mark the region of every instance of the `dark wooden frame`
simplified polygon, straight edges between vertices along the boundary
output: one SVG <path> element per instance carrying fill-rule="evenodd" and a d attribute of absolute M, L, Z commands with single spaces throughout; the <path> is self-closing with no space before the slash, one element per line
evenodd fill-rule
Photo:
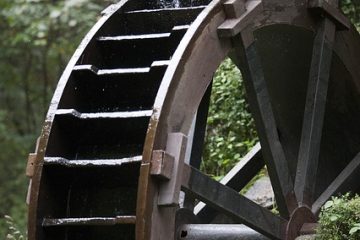
<path fill-rule="evenodd" d="M 308 6 L 292 4 L 282 6 L 286 14 L 274 11 L 270 16 L 266 13 L 282 4 L 275 1 L 246 0 L 228 1 L 213 0 L 191 25 L 172 58 L 159 89 L 145 142 L 139 180 L 136 218 L 124 219 L 119 218 L 97 219 L 79 221 L 79 225 L 90 225 L 99 220 L 102 224 L 110 225 L 129 221 L 136 224 L 136 239 L 174 239 L 176 231 L 175 224 L 177 207 L 170 203 L 159 207 L 158 201 L 164 181 L 172 181 L 190 196 L 189 203 L 196 197 L 219 211 L 273 239 L 292 239 L 301 232 L 301 227 L 313 226 L 313 222 L 321 207 L 332 195 L 359 187 L 357 180 L 360 173 L 360 158 L 358 154 L 318 198 L 314 197 L 315 177 L 317 172 L 327 98 L 327 93 L 333 53 L 346 65 L 360 93 L 360 70 L 354 62 L 360 54 L 357 34 L 337 8 L 337 0 L 330 3 L 323 1 L 310 1 Z M 279 135 L 278 129 L 254 35 L 254 31 L 265 25 L 285 24 L 316 32 L 306 102 L 296 174 L 293 180 Z M 227 55 L 232 57 L 243 73 L 251 107 L 255 118 L 262 147 L 261 158 L 256 154 L 234 174 L 228 182 L 221 184 L 202 174 L 198 170 L 209 102 L 211 80 L 215 70 Z M 72 58 L 61 79 L 49 110 L 36 154 L 31 157 L 31 186 L 29 220 L 29 240 L 35 240 L 38 232 L 37 211 L 43 207 L 38 205 L 38 196 L 41 189 L 42 167 L 46 164 L 45 153 L 52 126 L 60 98 L 72 71 L 80 56 L 86 51 L 92 52 L 92 40 L 96 38 L 104 23 L 110 19 L 129 1 L 123 1 L 104 12 L 104 16 L 90 32 Z M 182 157 L 177 158 L 173 172 L 178 173 L 175 180 L 168 171 L 165 180 L 152 176 L 153 154 L 157 152 L 171 155 L 167 145 L 168 135 L 176 133 L 187 135 L 196 112 L 198 112 L 192 153 L 191 166 L 186 165 Z M 238 193 L 265 163 L 268 168 L 280 213 L 279 217 L 244 197 Z M 344 38 L 346 43 L 358 46 L 355 54 L 344 46 Z M 293 11 L 298 11 L 302 17 L 295 18 L 291 15 Z M 43 224 L 51 226 L 55 219 L 49 219 Z M 173 189 L 176 195 L 179 189 Z M 194 206 L 187 204 L 190 209 Z M 206 190 L 210 186 L 211 191 Z M 69 224 L 70 220 L 63 225 Z"/>

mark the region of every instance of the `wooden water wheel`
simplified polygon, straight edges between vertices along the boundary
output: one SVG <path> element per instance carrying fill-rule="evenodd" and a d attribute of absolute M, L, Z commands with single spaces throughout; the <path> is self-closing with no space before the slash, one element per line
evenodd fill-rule
<path fill-rule="evenodd" d="M 360 36 L 339 9 L 337 0 L 212 0 L 179 1 L 178 7 L 165 7 L 157 1 L 124 0 L 106 9 L 102 17 L 85 38 L 70 61 L 59 82 L 49 109 L 36 151 L 29 159 L 28 174 L 31 178 L 29 218 L 29 240 L 196 239 L 240 239 L 250 230 L 271 239 L 294 239 L 314 226 L 320 208 L 332 195 L 349 191 L 359 192 L 360 160 Z M 242 72 L 252 113 L 256 123 L 261 145 L 257 145 L 241 163 L 231 171 L 220 184 L 199 171 L 213 74 L 225 57 L 230 57 Z M 279 216 L 238 193 L 265 165 L 268 170 L 279 211 Z M 217 214 L 225 214 L 235 222 L 244 225 L 220 225 L 208 227 Z M 206 204 L 195 206 L 199 200 Z"/>

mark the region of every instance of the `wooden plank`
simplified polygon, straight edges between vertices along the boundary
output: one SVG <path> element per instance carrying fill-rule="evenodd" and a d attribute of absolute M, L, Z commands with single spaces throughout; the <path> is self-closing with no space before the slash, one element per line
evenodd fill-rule
<path fill-rule="evenodd" d="M 98 69 L 96 66 L 87 64 L 83 65 L 78 65 L 74 66 L 73 71 L 76 72 L 91 72 L 91 73 L 99 76 L 106 75 L 125 75 L 138 74 L 149 73 L 153 68 L 160 67 L 167 67 L 169 64 L 169 60 L 160 60 L 158 61 L 154 61 L 151 65 L 150 67 L 132 68 L 127 68 L 107 69 Z"/>
<path fill-rule="evenodd" d="M 250 152 L 243 157 L 228 173 L 223 179 L 221 179 L 220 183 L 234 189 L 234 190 L 238 191 L 242 190 L 251 179 L 264 167 L 264 162 L 262 156 L 261 147 L 259 142 L 250 150 Z"/>
<path fill-rule="evenodd" d="M 246 10 L 240 17 L 236 18 L 232 18 L 227 20 L 222 24 L 218 27 L 218 33 L 220 37 L 233 37 L 240 33 L 243 29 L 247 27 L 263 10 L 262 1 L 260 0 L 247 0 L 246 3 L 245 8 Z"/>
<path fill-rule="evenodd" d="M 199 105 L 196 115 L 194 131 L 190 156 L 190 165 L 199 170 L 201 164 L 204 147 L 205 135 L 206 135 L 207 121 L 210 103 L 212 90 L 212 82 L 208 87 Z M 185 196 L 184 203 L 184 207 L 190 209 L 194 209 L 195 205 L 195 199 L 191 196 Z M 187 143 L 190 144 L 190 142 Z"/>
<path fill-rule="evenodd" d="M 238 55 L 232 56 L 241 69 L 244 77 L 244 81 L 250 104 L 257 128 L 262 148 L 263 157 L 268 169 L 279 210 L 281 216 L 287 218 L 290 214 L 297 206 L 295 196 L 293 192 L 293 182 L 283 148 L 279 138 L 277 125 L 275 119 L 268 90 L 266 84 L 265 78 L 252 34 L 250 31 L 244 31 L 241 35 L 234 40 L 235 48 Z"/>
<path fill-rule="evenodd" d="M 332 59 L 333 46 L 335 38 L 335 34 L 336 26 L 328 19 L 324 19 L 320 25 L 315 38 L 313 52 L 310 74 L 308 85 L 308 89 L 303 122 L 301 139 L 298 158 L 298 162 L 295 183 L 295 192 L 298 202 L 311 206 L 316 184 L 315 185 L 320 149 L 323 125 L 326 105 L 328 85 Z"/>
<path fill-rule="evenodd" d="M 223 4 L 225 12 L 228 18 L 238 18 L 246 12 L 245 0 L 228 0 Z"/>
<path fill-rule="evenodd" d="M 151 163 L 151 175 L 157 177 L 162 180 L 170 180 L 172 175 L 174 163 L 174 157 L 161 150 L 155 150 L 157 151 L 153 151 L 153 153 Z"/>
<path fill-rule="evenodd" d="M 221 212 L 257 231 L 273 239 L 283 239 L 285 227 L 283 227 L 287 222 L 286 220 L 274 214 L 267 209 L 263 208 L 240 194 L 231 188 L 227 187 L 205 175 L 196 169 L 185 164 L 182 185 L 182 190 L 189 194 L 191 194 L 195 197 Z"/>
<path fill-rule="evenodd" d="M 76 72 L 85 71 L 89 71 L 96 75 L 101 75 L 120 74 L 132 74 L 147 73 L 151 70 L 150 69 L 149 67 L 141 68 L 130 68 L 110 69 L 99 70 L 96 66 L 87 64 L 85 65 L 78 65 L 74 66 L 73 71 Z"/>
<path fill-rule="evenodd" d="M 351 190 L 357 189 L 360 185 L 359 179 L 360 173 L 360 153 L 355 156 L 355 157 L 348 165 L 338 176 L 328 187 L 320 196 L 314 203 L 312 206 L 312 211 L 315 215 L 320 211 L 321 207 L 330 199 L 330 197 L 338 193 L 345 193 Z"/>
<path fill-rule="evenodd" d="M 107 41 L 114 41 L 118 42 L 132 40 L 141 40 L 152 39 L 169 38 L 171 34 L 172 33 L 156 33 L 154 34 L 144 34 L 134 35 L 116 36 L 103 36 L 98 38 L 97 40 L 102 42 Z"/>
<path fill-rule="evenodd" d="M 136 220 L 136 216 L 118 216 L 116 217 L 108 217 L 100 218 L 102 217 L 82 218 L 45 218 L 43 221 L 42 226 L 45 227 L 71 226 L 109 226 L 121 224 L 135 224 Z"/>
<path fill-rule="evenodd" d="M 56 115 L 66 115 L 74 117 L 80 119 L 84 120 L 85 119 L 112 119 L 129 118 L 133 118 L 150 117 L 154 111 L 150 110 L 135 111 L 125 112 L 108 112 L 88 113 L 81 113 L 74 109 L 59 109 L 56 111 Z"/>
<path fill-rule="evenodd" d="M 32 178 L 34 175 L 35 169 L 35 165 L 37 161 L 37 154 L 35 153 L 30 153 L 28 157 L 28 160 L 26 170 L 26 176 L 30 178 Z"/>
<path fill-rule="evenodd" d="M 169 181 L 163 182 L 160 186 L 158 201 L 158 206 L 176 206 L 179 204 L 179 200 L 181 185 L 181 177 L 183 168 L 186 149 L 187 144 L 187 137 L 181 133 L 169 133 L 168 136 L 166 148 L 166 153 L 170 155 L 174 158 L 174 161 L 172 175 Z"/>
<path fill-rule="evenodd" d="M 196 116 L 195 128 L 191 153 L 190 161 L 190 165 L 196 168 L 200 168 L 201 163 L 204 144 L 208 114 L 209 109 L 212 90 L 212 84 L 210 84 L 207 89 L 201 102 L 200 103 Z"/>
<path fill-rule="evenodd" d="M 97 38 L 98 41 L 114 41 L 119 42 L 123 41 L 136 40 L 143 40 L 152 39 L 167 38 L 171 37 L 174 34 L 182 33 L 187 31 L 190 25 L 177 25 L 172 28 L 171 32 L 159 33 L 141 34 L 129 35 L 109 36 L 102 36 Z"/>
<path fill-rule="evenodd" d="M 70 168 L 87 167 L 111 167 L 125 165 L 123 164 L 140 163 L 142 160 L 142 156 L 136 156 L 134 157 L 118 159 L 110 159 L 78 160 L 69 160 L 65 158 L 59 157 L 45 157 L 44 160 L 44 165 L 48 166 L 51 165 L 55 165 L 62 166 Z"/>
<path fill-rule="evenodd" d="M 310 0 L 309 3 L 309 8 L 318 13 L 323 14 L 324 14 L 333 21 L 340 30 L 347 30 L 351 28 L 351 23 L 349 19 L 344 15 L 338 7 L 337 0 L 333 0 L 332 2 L 325 0 Z"/>
<path fill-rule="evenodd" d="M 130 11 L 124 13 L 128 14 L 141 13 L 146 14 L 161 13 L 165 13 L 163 14 L 174 12 L 178 12 L 182 13 L 183 12 L 185 13 L 190 10 L 196 10 L 200 11 L 204 9 L 206 6 L 202 5 L 204 6 L 183 7 L 177 8 L 167 8 L 153 9 L 149 9 Z"/>

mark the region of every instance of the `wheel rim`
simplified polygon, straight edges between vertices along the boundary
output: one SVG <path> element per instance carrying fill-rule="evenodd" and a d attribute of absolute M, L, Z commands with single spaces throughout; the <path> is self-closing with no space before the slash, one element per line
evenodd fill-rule
<path fill-rule="evenodd" d="M 302 164 L 297 164 L 297 161 L 290 162 L 288 158 L 287 161 L 284 155 L 284 150 L 280 149 L 282 148 L 281 144 L 279 140 L 277 140 L 280 146 L 275 146 L 278 144 L 273 144 L 270 139 L 280 139 L 278 132 L 274 132 L 270 133 L 266 133 L 259 137 L 263 145 L 271 145 L 266 147 L 268 149 L 266 155 L 272 155 L 272 151 L 278 152 L 277 158 L 284 159 L 277 162 L 270 162 L 274 160 L 267 161 L 267 166 L 271 168 L 276 168 L 271 170 L 274 173 L 270 173 L 271 179 L 274 187 L 275 184 L 275 190 L 283 192 L 278 192 L 277 196 L 277 200 L 283 203 L 283 210 L 281 210 L 282 220 L 274 218 L 275 219 L 269 220 L 273 222 L 279 221 L 274 225 L 277 225 L 277 229 L 278 233 L 274 233 L 265 232 L 275 227 L 268 224 L 268 229 L 264 231 L 264 227 L 259 227 L 260 224 L 254 227 L 251 223 L 247 222 L 246 224 L 252 227 L 273 239 L 294 239 L 298 235 L 299 235 L 301 231 L 301 226 L 299 229 L 299 226 L 295 227 L 297 225 L 303 226 L 304 223 L 308 223 L 310 224 L 315 221 L 316 217 L 315 217 L 319 210 L 318 204 L 316 203 L 320 201 L 324 204 L 323 197 L 324 196 L 330 197 L 329 192 L 330 191 L 334 194 L 334 188 L 331 190 L 328 189 L 327 191 L 325 190 L 327 186 L 325 185 L 330 185 L 330 188 L 337 184 L 332 181 L 325 183 L 327 184 L 321 183 L 324 185 L 316 190 L 319 192 L 315 194 L 314 190 L 309 190 L 304 187 L 305 183 L 300 181 L 307 181 L 309 185 L 310 182 L 315 180 L 311 173 L 306 173 L 306 167 L 300 165 Z M 242 34 L 243 36 L 236 38 L 232 41 L 239 43 L 238 45 L 234 44 L 229 50 L 227 47 L 225 51 L 223 48 L 223 54 L 217 59 L 217 63 L 221 62 L 223 56 L 228 52 L 232 58 L 238 65 L 247 79 L 248 85 L 255 81 L 251 78 L 256 74 L 250 72 L 255 70 L 250 68 L 255 66 L 246 66 L 250 60 L 241 59 L 242 55 L 248 54 L 248 59 L 254 57 L 257 53 L 256 54 L 257 48 L 253 46 L 252 47 L 253 41 L 251 38 L 252 33 L 246 32 L 248 31 L 252 32 L 255 29 L 260 29 L 262 26 L 261 20 L 255 18 L 251 19 L 254 21 L 254 24 L 250 26 L 247 26 L 249 29 L 243 31 Z M 318 59 L 316 60 L 315 56 L 317 55 L 316 51 L 328 51 L 332 52 L 333 47 L 332 46 L 332 41 L 328 42 L 328 38 L 330 38 L 334 33 L 330 31 L 335 31 L 335 24 L 330 23 L 333 30 L 325 30 L 331 32 L 322 32 L 322 36 L 320 33 L 324 27 L 318 27 L 318 36 L 316 40 L 311 36 L 310 35 L 308 42 L 312 45 L 314 40 L 315 47 L 310 49 L 310 53 L 308 50 L 307 56 L 309 61 L 308 66 L 304 66 L 310 68 L 307 72 L 311 71 L 318 76 L 323 77 L 323 73 L 314 73 L 315 70 L 310 70 L 311 61 L 313 62 L 312 65 L 317 65 L 316 61 L 320 61 L 320 65 L 324 59 Z M 189 107 L 188 103 L 186 100 L 181 103 L 176 103 L 172 105 L 168 106 L 167 103 L 164 103 L 166 109 L 165 112 L 166 120 L 161 118 L 154 120 L 160 122 L 163 120 L 168 125 L 159 127 L 162 128 L 170 129 L 172 128 L 181 131 L 186 135 L 186 130 L 182 131 L 183 129 L 189 129 L 182 125 L 180 126 L 175 123 L 175 127 L 171 126 L 172 122 L 171 121 L 172 116 L 168 116 L 175 112 L 181 112 L 186 111 L 191 112 L 195 112 L 196 110 L 194 106 Z M 248 86 L 247 91 L 251 98 L 259 98 L 257 99 L 253 99 L 252 107 L 260 105 L 262 109 L 256 109 L 261 113 L 257 113 L 257 119 L 265 116 L 268 120 L 269 118 L 274 120 L 270 120 L 270 125 L 261 126 L 266 129 L 274 129 L 269 131 L 277 130 L 276 123 L 274 116 L 270 116 L 266 114 L 273 114 L 271 110 L 273 106 L 268 106 L 269 111 L 265 109 L 265 111 L 263 106 L 267 104 L 264 101 L 260 103 L 257 101 L 261 100 L 261 96 L 256 96 L 257 92 L 254 90 L 254 86 Z M 296 29 L 297 28 L 302 29 L 302 31 L 308 32 L 311 34 L 311 31 L 305 29 L 317 28 L 317 21 L 310 23 L 306 17 L 300 20 L 296 20 L 290 28 Z M 158 148 L 166 150 L 166 144 L 163 139 L 166 139 L 165 133 L 156 133 L 159 134 L 155 136 L 154 145 Z M 312 111 L 320 111 L 319 115 L 321 115 L 316 118 L 316 113 L 306 113 L 305 119 L 312 118 L 313 116 L 316 120 L 320 122 L 324 121 L 321 116 L 322 115 L 324 115 L 325 107 L 325 102 L 319 104 L 323 106 Z M 353 178 L 353 176 L 358 174 L 357 171 L 349 171 L 350 166 L 348 168 L 333 174 L 334 174 L 331 178 L 338 176 L 339 172 L 344 177 L 348 179 Z M 324 41 L 323 38 L 326 38 L 326 44 L 330 44 L 329 46 L 325 46 L 329 49 L 320 48 L 316 46 L 316 41 Z M 276 25 L 283 24 L 281 17 L 273 17 L 272 23 Z M 308 206 L 312 207 L 312 213 L 308 212 L 304 215 L 297 212 L 303 212 L 303 206 Z M 355 164 L 355 162 L 358 162 L 357 157 L 353 158 L 355 156 L 353 152 L 351 159 L 346 159 L 347 163 L 345 165 L 349 163 Z M 304 160 L 300 159 L 299 162 L 307 162 L 307 164 L 313 164 L 313 166 L 317 166 L 317 160 Z M 303 134 L 306 139 L 306 132 L 311 129 L 305 130 L 310 127 L 300 126 L 299 129 L 305 133 L 299 135 L 299 139 Z M 308 102 L 310 97 L 305 95 L 311 94 L 307 92 L 306 88 L 308 84 L 306 82 L 305 86 L 304 93 L 303 99 L 304 97 L 304 106 L 305 104 L 305 99 L 308 98 Z M 185 79 L 180 80 L 184 85 L 188 84 L 188 89 L 196 88 L 191 83 L 187 83 Z M 308 192 L 312 192 L 313 198 L 317 198 L 317 200 L 313 199 L 309 199 L 303 194 Z M 155 213 L 155 218 L 152 214 L 153 219 L 151 221 L 148 217 L 146 220 L 150 222 L 155 220 L 156 224 L 161 223 L 161 220 L 158 221 Z M 308 136 L 308 139 L 306 140 L 299 141 L 299 145 L 304 145 L 312 138 Z M 284 172 L 290 175 L 285 176 L 278 176 L 279 172 L 284 173 L 281 169 L 289 169 Z M 156 232 L 152 237 L 158 236 L 164 234 L 160 229 L 159 231 L 155 230 Z M 328 62 L 326 69 L 326 62 L 324 65 L 325 70 L 323 71 L 330 73 L 330 67 Z M 182 110 L 177 110 L 179 109 L 178 105 L 183 104 L 189 108 L 186 110 L 179 108 Z M 336 53 L 335 59 L 339 56 L 343 54 L 339 53 L 335 46 L 334 50 Z M 309 149 L 304 146 L 301 146 L 297 149 L 302 148 L 302 151 L 308 151 Z M 345 184 L 341 186 L 345 188 L 342 188 L 343 192 L 346 187 L 348 190 L 350 185 Z M 200 89 L 196 90 L 200 92 L 205 92 L 206 89 L 204 87 Z M 161 228 L 167 229 L 169 227 L 166 222 Z M 331 55 L 324 58 L 331 63 Z M 259 121 L 263 123 L 257 123 L 258 127 L 264 124 L 264 119 Z M 307 177 L 301 177 L 301 174 L 296 174 L 297 171 L 299 171 Z M 177 97 L 177 101 L 173 100 L 175 102 L 181 102 L 181 97 Z M 196 103 L 200 100 L 195 96 L 193 98 Z M 159 142 L 155 142 L 157 137 L 162 138 Z M 320 135 L 315 142 L 320 142 L 321 134 Z M 289 164 L 296 164 L 292 168 L 287 165 Z M 207 200 L 208 200 L 208 204 L 211 204 L 211 200 L 208 199 L 212 198 L 210 196 Z M 161 211 L 158 206 L 156 210 L 152 209 L 152 211 Z M 194 190 L 192 188 L 188 191 L 194 194 Z M 170 219 L 164 215 L 159 218 Z M 185 57 L 191 54 L 191 53 L 184 53 Z M 259 59 L 258 59 L 256 64 L 261 65 Z M 177 119 L 183 119 L 177 115 L 175 114 Z M 198 198 L 200 197 L 197 191 L 195 194 Z M 246 36 L 246 34 L 250 34 L 250 41 L 249 43 L 249 36 Z M 222 44 L 225 44 L 226 40 L 222 40 Z M 314 89 L 314 86 L 309 86 L 310 89 Z M 183 99 L 187 99 L 186 95 L 185 93 Z M 189 188 L 188 186 L 183 186 L 184 189 Z M 326 19 L 324 24 L 329 24 Z M 326 97 L 321 100 L 326 102 Z M 216 61 L 213 57 L 210 61 Z M 192 75 L 185 71 L 184 75 L 188 74 Z M 321 151 L 319 145 L 317 151 Z M 315 154 L 313 154 L 315 158 L 319 157 Z M 154 206 L 158 204 L 155 202 L 157 201 L 153 202 Z M 196 51 L 202 51 L 197 48 L 196 47 Z M 167 110 L 172 108 L 173 112 Z M 246 216 L 247 219 L 251 218 L 250 216 Z M 269 21 L 266 25 L 271 25 Z M 287 225 L 287 229 L 283 226 L 283 225 Z M 170 233 L 167 237 L 172 237 Z M 329 78 L 329 76 L 326 77 L 326 73 L 324 78 Z M 154 125 L 158 124 L 161 125 L 161 123 L 155 123 Z M 318 128 L 322 129 L 321 124 Z M 190 46 L 190 52 L 193 51 Z M 215 49 L 216 47 L 210 48 L 208 49 Z M 214 68 L 208 67 L 211 69 L 214 71 Z M 310 124 L 312 128 L 315 125 Z M 293 222 L 298 222 L 297 224 L 293 224 Z M 206 56 L 205 52 L 202 56 Z M 206 61 L 207 57 L 204 57 L 205 61 Z M 211 75 L 206 73 L 203 75 Z M 325 92 L 328 90 L 324 90 L 320 90 Z M 269 134 L 273 136 L 265 136 Z M 191 173 L 183 173 L 186 175 Z M 156 196 L 152 195 L 155 199 L 156 199 Z M 202 71 L 197 68 L 197 71 Z M 207 185 L 202 185 L 203 188 Z M 299 224 L 298 219 L 301 219 Z M 198 106 L 197 103 L 193 105 Z M 194 115 L 188 114 L 192 117 Z M 260 131 L 266 132 L 267 131 L 261 130 Z M 293 181 L 297 178 L 295 183 Z M 192 180 L 191 182 L 193 185 L 194 183 Z M 322 108 L 324 110 L 318 110 Z M 269 140 L 263 140 L 267 138 Z M 325 165 L 322 163 L 322 167 Z M 343 166 L 339 168 L 345 168 Z M 284 200 L 278 200 L 282 198 Z M 304 217 L 298 217 L 299 215 Z M 195 52 L 194 57 L 196 58 Z M 187 121 L 184 122 L 190 122 L 189 120 Z M 356 153 L 359 149 L 354 152 Z M 303 33 L 302 35 L 307 35 Z M 245 45 L 245 50 L 243 49 Z M 338 185 L 340 180 L 338 180 Z M 298 183 L 298 181 L 301 182 L 302 183 Z M 267 98 L 268 96 L 263 97 Z M 241 221 L 244 222 L 244 219 Z M 337 61 L 337 59 L 333 61 Z M 326 86 L 322 88 L 328 87 Z M 174 89 L 178 89 L 174 87 Z M 144 153 L 146 154 L 146 150 Z M 201 196 L 205 198 L 207 197 Z M 152 227 L 154 226 L 150 224 Z M 147 180 L 142 179 L 145 181 Z M 248 67 L 248 69 L 245 68 Z M 188 71 L 191 72 L 191 70 Z M 210 82 L 210 80 L 207 81 Z M 173 121 L 176 122 L 176 120 Z M 162 130 L 157 131 L 163 131 Z M 161 213 L 158 214 L 161 215 Z M 215 31 L 217 30 L 212 30 Z M 244 52 L 246 53 L 241 53 Z M 262 83 L 257 83 L 260 84 Z M 314 150 L 309 150 L 312 151 Z M 308 209 L 310 208 L 305 208 Z M 173 231 L 168 231 L 171 232 Z"/>

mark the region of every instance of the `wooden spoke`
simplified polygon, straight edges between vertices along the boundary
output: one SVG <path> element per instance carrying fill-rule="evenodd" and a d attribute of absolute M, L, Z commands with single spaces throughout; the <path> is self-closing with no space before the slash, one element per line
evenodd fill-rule
<path fill-rule="evenodd" d="M 355 189 L 359 186 L 360 164 L 360 153 L 356 155 L 356 156 L 348 165 L 339 175 L 328 187 L 314 203 L 312 207 L 312 211 L 315 215 L 316 214 L 318 213 L 320 209 L 330 197 L 337 193 L 342 192 L 346 192 Z"/>
<path fill-rule="evenodd" d="M 233 168 L 230 171 L 220 182 L 220 183 L 229 187 L 237 191 L 241 191 L 258 172 L 264 167 L 264 163 L 262 155 L 260 143 L 257 143 L 248 154 L 244 156 L 238 164 Z"/>
<path fill-rule="evenodd" d="M 314 42 L 312 61 L 308 86 L 308 90 L 304 116 L 301 140 L 298 158 L 298 162 L 295 183 L 295 192 L 298 202 L 308 204 L 306 205 L 311 206 L 316 184 L 314 184 L 316 177 L 322 132 L 326 104 L 328 85 L 330 74 L 330 70 L 332 58 L 333 45 L 335 37 L 335 32 L 336 28 L 334 23 L 327 19 L 323 19 L 319 27 Z"/>
<path fill-rule="evenodd" d="M 51 219 L 47 218 L 43 219 L 42 226 L 45 227 L 50 227 L 71 226 L 109 226 L 123 224 L 135 224 L 136 222 L 136 216 L 119 216 L 115 217 L 102 217 L 80 218 L 69 218 Z"/>
<path fill-rule="evenodd" d="M 193 145 L 191 153 L 190 164 L 192 166 L 196 168 L 200 167 L 203 149 L 203 147 L 205 136 L 206 130 L 206 126 L 211 95 L 212 89 L 212 83 L 208 88 L 199 106 L 196 117 L 195 130 L 193 140 Z"/>
<path fill-rule="evenodd" d="M 273 239 L 282 239 L 284 229 L 283 226 L 288 222 L 284 219 L 275 215 L 265 208 L 261 207 L 232 189 L 223 185 L 198 171 L 197 170 L 185 164 L 182 186 L 183 191 L 190 194 L 214 208 L 224 213 L 259 232 Z"/>
<path fill-rule="evenodd" d="M 230 171 L 220 182 L 220 183 L 233 189 L 238 192 L 242 190 L 260 170 L 264 167 L 264 163 L 261 151 L 261 147 L 258 142 L 253 148 L 245 157 L 241 159 L 237 165 L 233 168 Z M 195 209 L 195 213 L 203 222 L 210 223 L 216 216 L 217 212 L 205 204 L 200 202 Z"/>
<path fill-rule="evenodd" d="M 235 45 L 237 52 L 243 52 L 243 57 L 235 56 L 235 63 L 241 63 L 240 67 L 244 75 L 245 84 L 251 107 L 255 120 L 262 148 L 264 159 L 268 169 L 277 202 L 281 216 L 288 217 L 289 215 L 295 207 L 296 202 L 293 193 L 293 181 L 290 174 L 288 165 L 282 145 L 279 139 L 276 122 L 271 104 L 271 100 L 268 92 L 264 75 L 261 65 L 260 59 L 257 52 L 253 38 L 252 33 L 244 33 L 241 39 L 237 39 Z"/>
<path fill-rule="evenodd" d="M 198 169 L 199 169 L 202 160 L 202 156 L 205 138 L 207 120 L 209 108 L 212 89 L 212 84 L 210 84 L 200 104 L 196 115 L 194 135 L 193 135 L 191 152 L 190 159 L 190 165 Z M 191 209 L 193 209 L 195 205 L 195 199 L 191 196 L 185 196 L 184 203 L 184 207 Z"/>

